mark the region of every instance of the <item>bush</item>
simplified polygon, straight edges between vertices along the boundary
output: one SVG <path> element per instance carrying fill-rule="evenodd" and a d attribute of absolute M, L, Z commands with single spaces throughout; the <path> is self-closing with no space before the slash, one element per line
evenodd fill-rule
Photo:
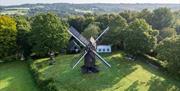
<path fill-rule="evenodd" d="M 38 86 L 43 90 L 41 91 L 58 91 L 54 83 L 54 79 L 52 78 L 47 79 L 43 78 L 38 78 L 37 80 L 36 78 Z"/>
<path fill-rule="evenodd" d="M 58 91 L 57 87 L 55 85 L 55 80 L 52 78 L 46 78 L 42 77 L 42 75 L 39 71 L 39 69 L 36 64 L 32 62 L 31 64 L 30 62 L 30 68 L 31 72 L 34 77 L 35 81 L 39 88 L 43 91 Z M 40 65 L 39 63 L 38 65 Z"/>
<path fill-rule="evenodd" d="M 17 61 L 17 57 L 14 55 L 10 56 L 9 56 L 2 58 L 2 62 L 4 63 L 8 62 Z"/>

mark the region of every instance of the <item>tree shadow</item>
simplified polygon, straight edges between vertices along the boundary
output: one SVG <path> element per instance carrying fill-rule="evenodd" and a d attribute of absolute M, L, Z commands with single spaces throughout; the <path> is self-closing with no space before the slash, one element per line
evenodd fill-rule
<path fill-rule="evenodd" d="M 137 88 L 139 84 L 139 81 L 137 80 L 135 81 L 126 89 L 123 91 L 138 91 L 138 88 Z"/>
<path fill-rule="evenodd" d="M 152 79 L 150 81 L 149 79 L 148 85 L 150 86 L 148 90 L 149 91 L 157 91 L 157 87 L 158 89 L 158 91 L 180 91 L 180 87 L 179 89 L 176 83 L 172 83 L 171 81 L 165 79 L 161 79 L 155 76 L 150 78 Z"/>
<path fill-rule="evenodd" d="M 0 64 L 0 91 L 38 91 L 38 89 L 35 84 L 32 80 L 32 76 L 30 74 L 28 69 L 28 65 L 24 62 L 19 61 L 15 61 L 13 62 L 2 64 Z"/>
<path fill-rule="evenodd" d="M 139 65 L 141 65 L 143 68 L 144 69 L 151 73 L 155 75 L 156 76 L 151 76 L 151 78 L 147 83 L 146 85 L 149 85 L 149 90 L 147 91 L 180 91 L 180 83 L 179 83 L 180 81 L 175 79 L 171 76 L 164 72 L 160 69 L 155 68 L 147 63 L 146 64 L 146 60 L 152 60 L 147 58 L 141 57 L 139 57 L 136 63 Z"/>
<path fill-rule="evenodd" d="M 46 77 L 52 77 L 55 79 L 56 85 L 60 91 L 90 91 L 113 90 L 117 90 L 122 89 L 126 91 L 137 91 L 142 88 L 137 88 L 142 85 L 143 85 L 150 91 L 180 91 L 179 87 L 180 87 L 179 82 L 172 79 L 163 74 L 159 71 L 149 66 L 147 63 L 139 61 L 128 61 L 124 59 L 122 54 L 114 54 L 110 56 L 108 55 L 103 55 L 105 58 L 113 66 L 109 69 L 108 69 L 98 61 L 97 62 L 98 65 L 100 69 L 100 72 L 96 74 L 83 74 L 80 72 L 80 68 L 83 64 L 83 62 L 81 62 L 73 71 L 72 68 L 72 63 L 75 63 L 76 57 L 77 59 L 79 55 L 71 55 L 61 56 L 57 59 L 57 63 L 51 67 L 47 69 L 44 70 L 43 73 Z M 131 83 L 129 87 L 124 88 L 123 85 L 125 85 L 123 81 L 127 77 L 137 69 L 137 65 L 139 65 L 144 69 L 151 73 L 152 73 L 152 78 L 148 81 L 135 80 L 132 78 L 133 83 L 129 82 L 130 83 Z M 137 59 L 143 61 L 147 59 Z M 157 76 L 155 79 L 153 75 Z"/>

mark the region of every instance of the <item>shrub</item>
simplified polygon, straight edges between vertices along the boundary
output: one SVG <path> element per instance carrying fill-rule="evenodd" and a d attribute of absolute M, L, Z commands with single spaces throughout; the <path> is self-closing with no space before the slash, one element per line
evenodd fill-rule
<path fill-rule="evenodd" d="M 39 69 L 36 64 L 32 62 L 31 64 L 30 62 L 30 66 L 31 72 L 34 77 L 35 81 L 39 88 L 43 91 L 58 91 L 57 87 L 55 85 L 55 80 L 52 78 L 46 78 L 42 77 L 42 75 L 39 71 Z M 38 65 L 40 65 L 39 63 Z"/>

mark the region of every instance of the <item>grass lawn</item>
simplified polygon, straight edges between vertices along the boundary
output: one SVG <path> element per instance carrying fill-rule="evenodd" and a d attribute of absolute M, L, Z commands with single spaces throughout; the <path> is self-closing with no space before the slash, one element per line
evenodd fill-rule
<path fill-rule="evenodd" d="M 29 72 L 28 65 L 24 62 L 17 61 L 15 62 L 8 63 L 2 64 L 0 64 L 0 91 L 39 91 L 36 86 L 35 83 L 34 83 L 30 73 Z"/>
<path fill-rule="evenodd" d="M 98 63 L 99 66 L 101 71 L 99 73 L 95 74 L 82 74 L 80 71 L 80 65 L 81 67 L 83 62 L 79 65 L 73 70 L 72 71 L 72 66 L 76 61 L 78 57 L 78 55 L 61 55 L 56 58 L 56 64 L 52 66 L 47 66 L 47 65 L 40 68 L 39 70 L 45 78 L 49 78 L 52 77 L 55 79 L 55 83 L 59 90 L 60 91 L 180 91 L 180 81 L 174 80 L 171 78 L 166 76 L 157 70 L 142 62 L 138 61 L 127 61 L 124 57 L 122 53 L 112 53 L 114 54 L 110 54 L 104 55 L 104 58 L 111 64 L 112 68 L 109 69 L 100 63 Z M 42 62 L 46 62 L 47 58 L 43 58 L 45 59 L 39 59 L 34 62 L 34 64 L 37 64 Z"/>

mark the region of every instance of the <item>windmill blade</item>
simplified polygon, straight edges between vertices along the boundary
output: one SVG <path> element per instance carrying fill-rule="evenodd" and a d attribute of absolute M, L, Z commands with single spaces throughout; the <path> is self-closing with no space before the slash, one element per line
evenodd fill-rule
<path fill-rule="evenodd" d="M 96 39 L 97 42 L 101 36 L 107 31 L 109 30 L 109 27 L 107 27 Z"/>
<path fill-rule="evenodd" d="M 79 59 L 73 67 L 72 69 L 73 69 L 77 66 L 87 53 L 87 51 L 85 51 L 85 52 Z"/>
<path fill-rule="evenodd" d="M 106 60 L 101 57 L 96 51 L 92 50 L 93 54 L 94 52 L 95 54 L 101 61 L 101 62 L 105 64 L 106 66 L 111 67 L 111 65 L 107 62 L 106 61 Z"/>
<path fill-rule="evenodd" d="M 71 27 L 70 28 L 68 31 L 73 37 L 77 40 L 85 47 L 88 45 L 89 45 L 90 42 L 78 32 L 75 28 Z"/>

